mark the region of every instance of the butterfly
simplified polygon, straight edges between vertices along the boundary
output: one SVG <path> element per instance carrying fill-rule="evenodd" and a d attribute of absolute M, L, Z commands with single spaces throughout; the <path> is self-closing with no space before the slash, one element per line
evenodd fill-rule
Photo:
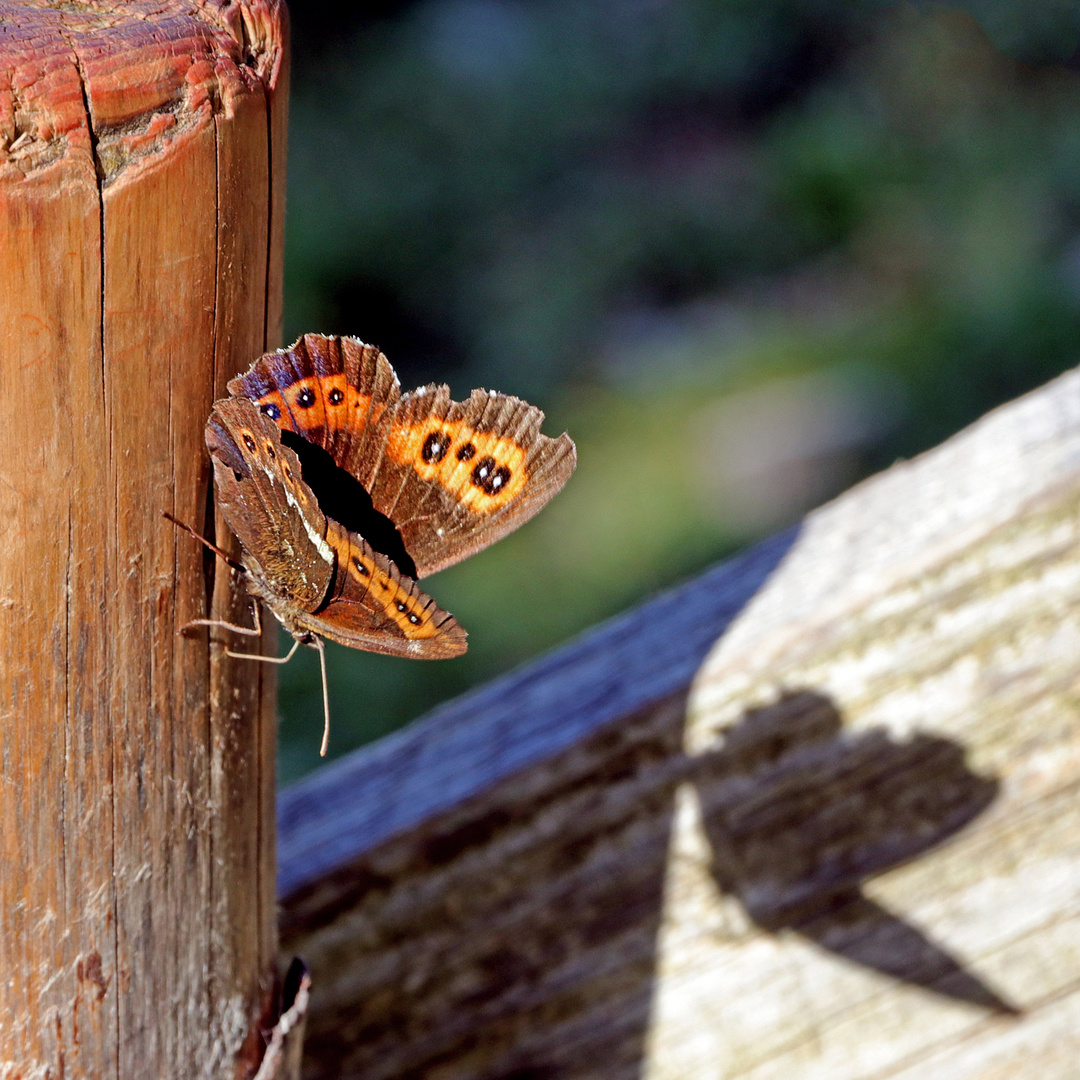
<path fill-rule="evenodd" d="M 295 639 L 289 654 L 281 658 L 229 652 L 275 663 L 287 662 L 302 643 L 320 651 L 325 724 L 321 753 L 325 754 L 330 719 L 322 637 L 358 649 L 420 659 L 450 658 L 466 651 L 466 632 L 419 587 L 416 580 L 449 566 L 495 542 L 531 518 L 563 487 L 576 465 L 576 448 L 567 433 L 552 439 L 539 431 L 545 414 L 519 398 L 477 389 L 463 402 L 453 401 L 447 386 L 430 384 L 404 394 L 389 361 L 378 349 L 355 338 L 308 334 L 288 348 L 265 354 L 227 386 L 231 396 L 215 402 L 204 433 L 214 470 L 215 501 L 243 549 L 239 564 L 220 549 L 213 549 L 242 572 L 256 602 L 254 629 L 216 620 L 195 620 L 191 625 L 217 625 L 248 635 L 261 634 L 260 600 Z M 304 471 L 327 475 L 317 498 Z"/>

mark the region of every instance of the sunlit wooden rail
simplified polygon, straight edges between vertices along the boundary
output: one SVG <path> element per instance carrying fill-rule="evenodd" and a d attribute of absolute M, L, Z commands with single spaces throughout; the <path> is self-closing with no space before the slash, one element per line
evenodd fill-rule
<path fill-rule="evenodd" d="M 284 948 L 304 955 L 314 974 L 304 1076 L 494 1080 L 677 1078 L 954 1080 L 1075 1077 L 1080 1050 L 1080 376 L 1073 372 L 990 415 L 937 449 L 862 483 L 784 534 L 434 713 L 400 734 L 322 770 L 279 796 L 279 894 Z"/>

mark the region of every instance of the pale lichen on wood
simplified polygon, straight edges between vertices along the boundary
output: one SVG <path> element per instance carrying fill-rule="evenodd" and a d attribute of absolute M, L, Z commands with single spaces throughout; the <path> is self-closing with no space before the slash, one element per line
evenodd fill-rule
<path fill-rule="evenodd" d="M 1080 493 L 1080 374 L 1074 372 L 989 416 L 940 448 L 861 484 L 784 536 L 434 715 L 414 729 L 285 793 L 281 801 L 284 935 L 314 968 L 307 1076 L 655 1078 L 1072 1078 L 1080 1048 Z"/>

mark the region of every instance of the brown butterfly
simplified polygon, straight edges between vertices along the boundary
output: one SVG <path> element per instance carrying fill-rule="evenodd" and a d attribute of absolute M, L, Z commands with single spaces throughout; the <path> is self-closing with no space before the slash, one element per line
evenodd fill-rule
<path fill-rule="evenodd" d="M 215 403 L 204 433 L 214 468 L 216 502 L 242 546 L 241 568 L 253 597 L 263 602 L 296 640 L 286 658 L 257 658 L 282 663 L 303 643 L 319 650 L 327 728 L 329 719 L 322 636 L 354 648 L 422 659 L 452 658 L 466 651 L 465 630 L 418 587 L 414 579 L 436 572 L 493 543 L 531 518 L 561 489 L 577 464 L 575 446 L 566 433 L 555 440 L 539 433 L 544 413 L 518 398 L 476 389 L 465 403 L 452 401 L 447 386 L 429 385 L 403 395 L 391 365 L 379 350 L 356 339 L 308 334 L 286 349 L 264 355 L 227 387 L 232 396 Z M 304 467 L 330 472 L 319 501 L 304 477 Z M 254 629 L 208 619 L 194 621 L 256 636 L 262 631 L 256 602 Z M 326 512 L 330 503 L 346 524 Z"/>

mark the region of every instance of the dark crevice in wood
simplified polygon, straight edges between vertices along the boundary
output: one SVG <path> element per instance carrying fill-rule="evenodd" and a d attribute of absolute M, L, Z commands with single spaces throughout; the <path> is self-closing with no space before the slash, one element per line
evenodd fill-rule
<path fill-rule="evenodd" d="M 79 76 L 79 84 L 95 177 L 98 212 L 99 267 L 101 300 L 98 323 L 98 345 L 100 356 L 101 416 L 106 428 L 107 456 L 110 466 L 113 461 L 112 428 L 109 410 L 107 361 L 105 354 L 105 318 L 107 306 L 106 239 L 104 192 L 104 172 L 99 153 L 99 140 L 89 99 L 88 87 L 89 79 L 77 47 L 66 34 L 61 34 L 69 48 Z M 112 893 L 112 956 L 114 972 L 120 972 L 119 910 L 116 864 L 117 838 L 117 799 L 115 779 L 118 774 L 115 739 L 110 739 L 109 770 L 109 788 L 111 833 L 110 846 Z M 121 1075 L 122 996 L 118 996 L 114 1014 L 115 1059 L 114 1064 L 117 1077 Z M 112 668 L 111 640 L 105 647 L 105 682 L 111 682 Z M 117 491 L 114 481 L 112 506 L 118 506 Z M 109 577 L 108 561 L 104 560 L 104 574 Z"/>
<path fill-rule="evenodd" d="M 87 90 L 87 77 L 81 58 L 75 45 L 65 36 L 69 48 L 79 75 L 79 83 L 90 146 L 91 157 L 95 172 L 98 203 L 100 273 L 102 300 L 99 327 L 100 340 L 101 400 L 102 416 L 107 418 L 107 384 L 104 353 L 105 331 L 105 222 L 103 188 L 104 174 L 99 157 L 98 148 L 98 137 L 95 127 Z M 112 452 L 110 434 L 109 456 Z"/>

